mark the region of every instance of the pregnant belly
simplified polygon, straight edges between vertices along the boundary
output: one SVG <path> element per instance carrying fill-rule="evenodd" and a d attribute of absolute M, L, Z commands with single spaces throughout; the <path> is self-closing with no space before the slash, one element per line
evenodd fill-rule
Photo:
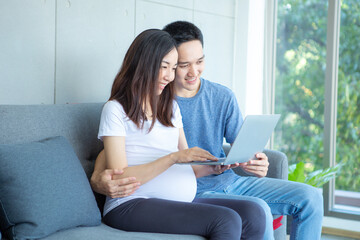
<path fill-rule="evenodd" d="M 196 193 L 196 178 L 191 166 L 181 165 L 174 165 L 168 169 L 164 172 L 140 187 L 134 194 L 140 197 L 153 198 L 158 198 L 177 201 L 191 202 L 194 198 Z"/>

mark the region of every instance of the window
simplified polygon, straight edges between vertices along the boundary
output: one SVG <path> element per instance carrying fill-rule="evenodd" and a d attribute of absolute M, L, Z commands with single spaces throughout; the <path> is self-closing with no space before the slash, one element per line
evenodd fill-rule
<path fill-rule="evenodd" d="M 282 118 L 280 123 L 275 133 L 274 145 L 276 149 L 285 152 L 289 160 L 289 165 L 303 161 L 308 172 L 319 169 L 323 167 L 323 158 L 324 154 L 323 141 L 324 117 L 324 97 L 325 77 L 326 55 L 326 31 L 327 5 L 325 1 L 314 1 L 308 0 L 304 1 L 289 0 L 278 3 L 277 24 L 276 54 L 275 91 L 275 112 L 281 114 Z"/>
<path fill-rule="evenodd" d="M 330 215 L 356 219 L 360 219 L 360 103 L 360 44 L 358 40 L 360 36 L 360 2 L 356 0 L 335 0 L 329 1 L 307 0 L 283 0 L 273 2 L 275 7 L 271 8 L 274 13 L 276 33 L 274 46 L 276 50 L 275 77 L 273 100 L 274 112 L 282 115 L 281 121 L 275 131 L 273 145 L 275 149 L 285 152 L 289 159 L 289 164 L 304 161 L 306 170 L 309 172 L 342 162 L 344 166 L 336 179 L 324 187 L 325 211 Z M 340 31 L 338 27 L 341 22 Z"/>

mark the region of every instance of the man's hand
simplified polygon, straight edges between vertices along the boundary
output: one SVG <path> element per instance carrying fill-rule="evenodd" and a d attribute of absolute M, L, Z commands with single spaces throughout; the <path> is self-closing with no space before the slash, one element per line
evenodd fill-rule
<path fill-rule="evenodd" d="M 258 153 L 254 156 L 256 156 L 257 160 L 251 160 L 245 163 L 241 163 L 239 164 L 241 168 L 245 171 L 254 175 L 258 177 L 264 177 L 267 175 L 269 163 L 268 161 L 268 157 L 263 153 Z"/>
<path fill-rule="evenodd" d="M 136 177 L 131 177 L 119 179 L 114 179 L 113 175 L 121 175 L 124 171 L 118 170 L 107 169 L 99 173 L 94 172 L 91 178 L 91 185 L 93 190 L 101 194 L 106 195 L 112 198 L 116 198 L 128 196 L 132 194 L 136 190 L 139 188 L 140 183 L 136 181 Z"/>

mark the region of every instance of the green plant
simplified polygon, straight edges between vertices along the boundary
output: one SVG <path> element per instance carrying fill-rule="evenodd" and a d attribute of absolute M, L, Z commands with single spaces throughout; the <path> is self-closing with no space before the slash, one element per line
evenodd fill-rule
<path fill-rule="evenodd" d="M 343 164 L 341 163 L 340 163 L 335 166 L 329 168 L 317 170 L 313 172 L 307 173 L 304 162 L 298 162 L 300 163 L 290 165 L 289 168 L 288 180 L 293 181 L 304 183 L 315 187 L 321 187 L 330 180 L 336 176 L 336 175 L 340 170 Z"/>

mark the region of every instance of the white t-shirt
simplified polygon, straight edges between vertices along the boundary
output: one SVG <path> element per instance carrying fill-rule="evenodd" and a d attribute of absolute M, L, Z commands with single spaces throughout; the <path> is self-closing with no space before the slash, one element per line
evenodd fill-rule
<path fill-rule="evenodd" d="M 183 127 L 180 110 L 176 102 L 173 103 L 173 115 L 172 122 L 175 127 L 166 127 L 156 120 L 153 130 L 148 131 L 152 121 L 145 121 L 143 129 L 139 129 L 127 116 L 121 104 L 114 100 L 107 102 L 103 108 L 100 123 L 98 138 L 102 140 L 102 136 L 125 136 L 125 149 L 128 166 L 133 166 L 147 163 L 155 160 L 172 152 L 178 151 L 179 129 Z M 107 197 L 104 209 L 104 215 L 114 208 L 127 201 L 137 198 L 158 198 L 179 201 L 190 202 L 194 199 L 196 192 L 196 178 L 191 165 L 177 165 L 175 164 L 153 179 L 144 184 L 130 196 L 121 198 L 114 199 Z"/>

